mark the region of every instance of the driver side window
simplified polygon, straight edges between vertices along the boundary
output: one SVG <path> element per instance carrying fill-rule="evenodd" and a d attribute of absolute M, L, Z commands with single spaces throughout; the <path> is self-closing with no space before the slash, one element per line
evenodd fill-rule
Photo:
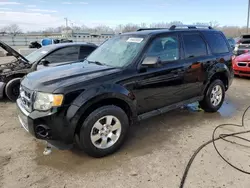
<path fill-rule="evenodd" d="M 48 62 L 53 63 L 58 63 L 65 62 L 76 61 L 78 60 L 79 52 L 79 46 L 73 46 L 69 47 L 65 47 L 61 49 L 57 50 L 54 52 L 53 52 L 46 57 L 45 58 Z"/>
<path fill-rule="evenodd" d="M 179 59 L 179 46 L 178 37 L 176 36 L 169 36 L 167 37 L 160 37 L 153 40 L 148 50 L 147 55 L 148 56 L 150 56 L 159 57 L 162 62 L 170 61 L 174 61 Z"/>

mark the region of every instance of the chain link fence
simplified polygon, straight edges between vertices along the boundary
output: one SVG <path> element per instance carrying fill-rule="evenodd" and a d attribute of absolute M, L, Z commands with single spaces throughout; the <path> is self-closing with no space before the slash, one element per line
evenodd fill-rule
<path fill-rule="evenodd" d="M 40 43 L 42 39 L 47 38 L 43 36 L 36 36 L 38 37 L 30 36 L 0 36 L 0 41 L 1 41 L 11 46 L 29 46 L 30 42 L 36 41 Z M 66 39 L 73 40 L 73 42 L 88 42 L 95 43 L 93 44 L 99 45 L 109 38 L 111 38 L 111 36 L 103 37 L 105 36 L 96 36 L 98 37 L 90 36 L 74 36 L 76 37 L 71 37 Z M 59 39 L 63 38 L 60 36 L 56 37 L 54 36 L 50 38 L 58 39 Z M 47 37 L 49 38 L 51 37 Z"/>

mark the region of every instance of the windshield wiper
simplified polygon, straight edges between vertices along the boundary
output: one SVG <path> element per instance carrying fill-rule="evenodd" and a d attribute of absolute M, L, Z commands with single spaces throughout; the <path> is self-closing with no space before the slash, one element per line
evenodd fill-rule
<path fill-rule="evenodd" d="M 88 61 L 87 59 L 88 63 L 91 63 L 99 65 L 106 65 L 98 61 Z"/>

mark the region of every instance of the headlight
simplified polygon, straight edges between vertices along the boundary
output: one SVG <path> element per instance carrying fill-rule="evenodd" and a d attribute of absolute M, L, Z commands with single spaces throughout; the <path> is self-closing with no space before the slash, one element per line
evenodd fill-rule
<path fill-rule="evenodd" d="M 44 111 L 46 111 L 52 108 L 53 107 L 58 107 L 62 105 L 63 99 L 63 95 L 59 94 L 52 94 L 37 92 L 34 105 L 34 109 Z"/>

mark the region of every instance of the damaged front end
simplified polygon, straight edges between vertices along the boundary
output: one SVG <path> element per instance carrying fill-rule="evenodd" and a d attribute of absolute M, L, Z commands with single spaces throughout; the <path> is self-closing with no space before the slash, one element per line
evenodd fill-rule
<path fill-rule="evenodd" d="M 0 64 L 0 99 L 4 97 L 5 91 L 5 87 L 9 81 L 15 78 L 22 77 L 30 72 L 31 72 L 31 67 L 32 65 L 25 62 L 19 59 L 16 60 L 9 63 L 4 64 Z"/>
<path fill-rule="evenodd" d="M 6 84 L 12 79 L 14 78 L 21 77 L 25 75 L 30 72 L 32 66 L 26 58 L 20 54 L 15 50 L 8 45 L 1 41 L 0 42 L 0 47 L 4 49 L 9 55 L 14 57 L 17 59 L 8 63 L 4 63 L 0 62 L 0 98 L 3 98 L 5 92 L 4 92 Z"/>
<path fill-rule="evenodd" d="M 9 63 L 4 64 L 0 64 L 0 75 L 4 74 L 4 76 L 7 72 L 7 74 L 13 71 L 20 71 L 18 70 L 26 69 L 31 67 L 31 65 L 26 62 L 22 60 L 18 59 L 18 60 L 13 61 Z"/>

